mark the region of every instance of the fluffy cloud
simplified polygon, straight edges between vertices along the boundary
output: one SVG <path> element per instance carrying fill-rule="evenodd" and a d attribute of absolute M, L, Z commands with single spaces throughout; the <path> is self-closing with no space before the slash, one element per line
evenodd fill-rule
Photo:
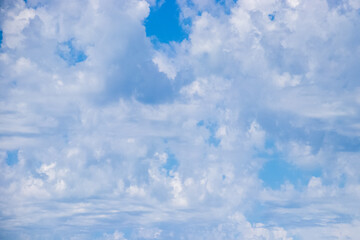
<path fill-rule="evenodd" d="M 18 0 L 3 2 L 1 6 L 1 29 L 3 37 L 0 52 L 0 238 L 9 239 L 261 239 L 329 239 L 355 239 L 359 233 L 358 200 L 360 194 L 359 163 L 359 80 L 359 7 L 356 1 L 295 0 L 237 1 L 177 1 L 180 11 L 180 22 L 189 35 L 182 42 L 156 43 L 146 36 L 144 21 L 158 2 L 140 0 L 103 2 L 95 0 L 67 1 Z M 262 179 L 261 172 L 270 172 L 280 178 L 279 188 L 273 187 L 271 178 Z M 268 162 L 279 162 L 276 169 L 269 168 Z M 51 234 L 43 229 L 54 229 Z"/>

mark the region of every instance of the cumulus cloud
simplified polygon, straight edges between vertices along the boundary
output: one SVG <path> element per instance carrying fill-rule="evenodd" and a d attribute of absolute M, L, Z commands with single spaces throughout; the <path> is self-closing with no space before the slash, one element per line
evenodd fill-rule
<path fill-rule="evenodd" d="M 359 173 L 359 80 L 359 6 L 355 1 L 291 0 L 242 1 L 178 0 L 180 24 L 189 35 L 181 41 L 161 44 L 146 36 L 144 21 L 163 2 L 142 0 L 114 1 L 82 0 L 78 1 L 6 0 L 1 5 L 0 27 L 3 35 L 0 53 L 0 238 L 13 239 L 282 239 L 354 239 L 358 236 L 360 183 Z M 269 172 L 280 181 L 272 185 L 273 178 L 263 178 L 262 172 Z M 53 229 L 51 235 L 43 229 Z"/>

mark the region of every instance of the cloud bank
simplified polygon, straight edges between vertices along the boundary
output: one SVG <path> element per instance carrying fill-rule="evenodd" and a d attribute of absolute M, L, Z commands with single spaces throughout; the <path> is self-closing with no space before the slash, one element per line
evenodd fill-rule
<path fill-rule="evenodd" d="M 176 10 L 183 40 L 165 41 L 147 33 L 150 16 L 169 3 L 152 0 L 80 0 L 76 1 L 6 0 L 1 2 L 0 95 L 0 239 L 282 239 L 356 239 L 360 233 L 360 150 L 360 34 L 360 4 L 354 0 L 333 1 L 329 0 L 237 0 L 178 0 L 171 3 Z"/>

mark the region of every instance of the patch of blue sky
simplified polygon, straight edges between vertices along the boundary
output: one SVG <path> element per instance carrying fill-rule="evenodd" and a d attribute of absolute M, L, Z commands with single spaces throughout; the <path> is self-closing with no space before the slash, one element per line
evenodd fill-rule
<path fill-rule="evenodd" d="M 274 214 L 270 211 L 273 209 L 279 206 L 273 206 L 273 205 L 269 203 L 265 203 L 261 202 L 261 198 L 260 201 L 253 202 L 252 207 L 243 213 L 245 214 L 246 218 L 250 223 L 255 224 L 260 222 L 264 224 L 267 224 L 273 220 L 274 216 Z M 287 206 L 290 207 L 296 207 L 294 206 Z"/>
<path fill-rule="evenodd" d="M 338 182 L 338 187 L 340 188 L 344 188 L 346 183 L 346 175 L 344 174 L 343 173 L 340 177 L 339 181 Z"/>
<path fill-rule="evenodd" d="M 274 13 L 268 14 L 268 17 L 270 21 L 274 21 L 275 19 L 275 11 Z"/>
<path fill-rule="evenodd" d="M 73 44 L 73 40 L 68 40 L 70 41 L 63 42 L 59 44 L 58 45 L 57 50 L 57 54 L 71 66 L 76 65 L 77 63 L 85 61 L 87 58 L 86 54 L 82 51 L 76 48 L 75 47 Z"/>
<path fill-rule="evenodd" d="M 231 7 L 238 1 L 236 0 L 215 0 L 215 1 L 217 4 L 222 6 L 226 14 L 230 14 L 231 12 Z"/>
<path fill-rule="evenodd" d="M 359 152 L 360 150 L 360 137 L 352 137 L 341 135 L 335 132 L 330 132 L 326 134 L 325 139 L 326 144 L 334 149 L 334 150 L 344 152 Z"/>
<path fill-rule="evenodd" d="M 10 150 L 12 151 L 7 151 L 6 163 L 10 166 L 12 166 L 18 163 L 18 150 Z"/>
<path fill-rule="evenodd" d="M 204 126 L 205 123 L 204 120 L 202 120 L 198 122 L 197 125 L 199 127 Z"/>
<path fill-rule="evenodd" d="M 205 123 L 205 122 L 206 121 L 202 120 L 197 123 L 198 128 L 199 127 L 201 127 L 205 126 L 205 128 L 209 131 L 210 135 L 208 139 L 207 140 L 208 144 L 217 147 L 220 143 L 220 138 L 219 140 L 216 136 L 216 132 L 218 128 L 218 125 L 216 123 L 212 122 Z"/>
<path fill-rule="evenodd" d="M 231 4 L 233 4 L 237 2 L 237 0 L 215 0 L 216 3 L 219 4 L 223 6 L 227 6 Z"/>
<path fill-rule="evenodd" d="M 266 131 L 268 136 L 276 136 L 276 138 L 271 141 L 282 142 L 287 143 L 285 142 L 294 141 L 311 146 L 312 153 L 315 154 L 323 147 L 325 139 L 328 138 L 328 133 L 319 129 L 320 127 L 320 122 L 318 121 L 312 120 L 310 126 L 306 126 L 306 128 L 293 126 L 291 122 L 295 120 L 291 117 L 284 115 L 276 114 L 268 112 L 264 112 L 260 114 L 258 119 L 259 123 Z M 274 144 L 268 140 L 266 144 Z"/>
<path fill-rule="evenodd" d="M 146 35 L 150 37 L 155 37 L 159 41 L 163 43 L 168 43 L 172 41 L 180 42 L 188 36 L 181 26 L 179 19 L 180 10 L 178 5 L 175 0 L 165 0 L 164 4 L 161 4 L 151 7 L 150 13 L 148 17 L 144 23 L 146 30 Z"/>
<path fill-rule="evenodd" d="M 3 36 L 3 32 L 1 29 L 0 31 L 0 49 L 2 46 Z"/>
<path fill-rule="evenodd" d="M 322 174 L 320 169 L 315 169 L 307 170 L 301 169 L 292 164 L 288 162 L 282 154 L 277 150 L 273 141 L 267 140 L 265 146 L 266 150 L 256 154 L 256 158 L 257 157 L 265 159 L 265 162 L 258 174 L 259 178 L 262 180 L 265 187 L 269 187 L 273 189 L 280 189 L 282 185 L 288 182 L 292 184 L 296 187 L 300 188 L 308 183 L 312 176 L 318 177 Z"/>
<path fill-rule="evenodd" d="M 213 122 L 210 122 L 205 125 L 206 129 L 210 132 L 210 137 L 209 135 L 208 141 L 207 139 L 209 145 L 212 145 L 216 147 L 220 144 L 220 138 L 219 140 L 216 136 L 216 132 L 218 128 L 218 124 Z"/>
<path fill-rule="evenodd" d="M 216 138 L 214 134 L 211 134 L 208 140 L 209 145 L 214 145 L 212 146 L 218 147 L 220 143 L 220 139 Z"/>
<path fill-rule="evenodd" d="M 340 0 L 327 0 L 327 3 L 330 8 L 335 8 L 339 6 L 340 4 L 341 6 L 342 1 Z"/>
<path fill-rule="evenodd" d="M 288 182 L 292 184 L 296 187 L 300 187 L 306 185 L 313 176 L 318 177 L 321 175 L 321 171 L 319 169 L 311 170 L 305 170 L 301 169 L 290 163 L 284 160 L 275 157 L 267 161 L 259 172 L 259 178 L 262 180 L 265 187 L 269 187 L 273 189 L 280 189 L 282 185 Z"/>
<path fill-rule="evenodd" d="M 166 151 L 166 152 L 168 156 L 166 163 L 162 165 L 162 168 L 166 170 L 167 175 L 169 176 L 171 171 L 175 171 L 178 168 L 179 164 L 178 160 L 176 159 L 175 155 L 168 151 Z"/>

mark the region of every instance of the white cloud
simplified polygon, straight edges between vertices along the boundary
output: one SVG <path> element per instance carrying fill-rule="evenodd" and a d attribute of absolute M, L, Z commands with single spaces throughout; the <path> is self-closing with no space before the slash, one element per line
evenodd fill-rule
<path fill-rule="evenodd" d="M 304 168 L 315 168 L 320 166 L 325 163 L 324 162 L 324 161 L 328 156 L 327 157 L 322 149 L 320 149 L 316 154 L 310 145 L 298 143 L 296 142 L 290 142 L 289 145 L 289 161 L 298 166 Z"/>
<path fill-rule="evenodd" d="M 247 136 L 249 140 L 250 143 L 257 147 L 263 147 L 265 140 L 266 133 L 256 121 L 253 121 L 250 126 L 247 132 Z"/>
<path fill-rule="evenodd" d="M 301 80 L 301 76 L 295 75 L 296 76 L 292 76 L 287 72 L 286 72 L 281 75 L 278 75 L 274 77 L 275 84 L 280 87 L 282 88 L 288 86 L 294 87 L 300 84 Z"/>
<path fill-rule="evenodd" d="M 10 48 L 16 48 L 21 46 L 22 41 L 24 41 L 25 37 L 22 33 L 22 32 L 29 24 L 31 19 L 35 19 L 33 18 L 37 15 L 36 14 L 34 9 L 21 9 L 20 5 L 18 9 L 13 9 L 13 11 L 8 12 L 7 20 L 3 23 L 2 28 L 4 36 L 5 36 L 4 41 L 5 45 Z"/>
<path fill-rule="evenodd" d="M 198 55 L 206 53 L 211 53 L 216 52 L 221 45 L 222 42 L 223 32 L 219 23 L 211 15 L 205 12 L 195 20 L 194 25 L 194 32 L 190 35 L 191 45 L 191 53 L 194 55 Z"/>
<path fill-rule="evenodd" d="M 179 1 L 182 21 L 189 29 L 189 37 L 180 43 L 162 44 L 156 50 L 146 35 L 143 23 L 156 1 L 30 1 L 20 1 L 4 1 L 1 19 L 3 38 L 0 56 L 0 213 L 0 239 L 5 231 L 13 234 L 9 238 L 32 236 L 36 239 L 51 238 L 43 235 L 41 228 L 48 227 L 56 230 L 55 235 L 70 239 L 95 239 L 100 236 L 106 239 L 304 239 L 357 238 L 359 221 L 358 200 L 360 194 L 358 152 L 359 85 L 358 80 L 359 45 L 357 4 L 352 0 L 331 8 L 325 0 L 251 1 Z M 299 179 L 288 179 L 280 183 L 280 189 L 264 188 L 259 172 L 265 162 L 274 160 L 287 162 L 300 174 Z M 75 50 L 86 55 L 86 59 L 69 64 L 58 52 L 66 52 L 69 59 Z M 16 163 L 9 164 L 8 151 L 19 150 Z M 80 228 L 82 234 L 74 234 Z M 24 235 L 17 235 L 20 229 Z"/>
<path fill-rule="evenodd" d="M 300 3 L 300 1 L 298 0 L 288 0 L 286 1 L 289 6 L 293 8 L 297 7 Z"/>
<path fill-rule="evenodd" d="M 126 192 L 130 194 L 132 196 L 138 196 L 142 197 L 146 195 L 144 194 L 146 194 L 144 189 L 135 185 L 130 185 L 132 186 L 128 186 L 130 187 L 126 189 Z"/>
<path fill-rule="evenodd" d="M 152 60 L 158 67 L 159 71 L 165 73 L 169 79 L 170 79 L 174 80 L 176 76 L 177 72 L 176 68 L 175 67 L 167 57 L 160 53 L 158 53 Z"/>
<path fill-rule="evenodd" d="M 123 233 L 116 230 L 113 234 L 104 234 L 104 238 L 102 239 L 107 240 L 126 240 L 126 238 L 125 238 Z"/>
<path fill-rule="evenodd" d="M 252 26 L 250 15 L 240 7 L 239 7 L 235 9 L 234 9 L 230 19 L 230 24 L 231 22 L 232 26 L 238 35 L 240 40 L 244 39 L 251 30 Z"/>

